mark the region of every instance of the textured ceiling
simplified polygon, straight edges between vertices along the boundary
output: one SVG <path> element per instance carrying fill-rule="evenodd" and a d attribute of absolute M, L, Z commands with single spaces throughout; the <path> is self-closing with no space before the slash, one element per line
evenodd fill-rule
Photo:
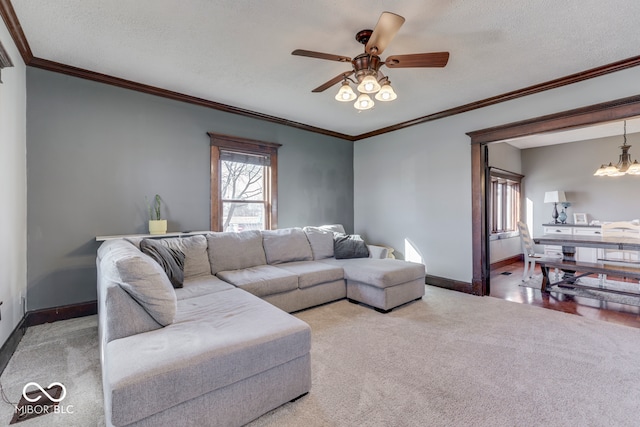
<path fill-rule="evenodd" d="M 323 0 L 227 1 L 195 0 L 11 0 L 34 56 L 57 62 L 349 135 L 357 135 L 638 55 L 638 29 L 640 22 L 640 0 L 547 0 L 529 1 L 497 0 L 471 1 L 432 0 L 422 1 Z M 355 57 L 364 50 L 354 37 L 359 30 L 374 27 L 383 10 L 403 15 L 407 20 L 381 57 L 399 54 L 448 51 L 452 54 L 446 68 L 426 69 L 384 69 L 399 97 L 392 103 L 377 103 L 375 109 L 358 113 L 351 104 L 334 101 L 339 84 L 319 94 L 310 91 L 350 67 L 346 64 L 290 55 L 297 48 Z"/>

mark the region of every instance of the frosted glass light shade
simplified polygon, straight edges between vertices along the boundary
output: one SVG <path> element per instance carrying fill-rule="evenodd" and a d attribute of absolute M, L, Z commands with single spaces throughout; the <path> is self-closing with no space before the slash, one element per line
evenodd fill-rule
<path fill-rule="evenodd" d="M 372 108 L 374 105 L 374 101 L 366 94 L 361 94 L 358 98 L 354 104 L 354 108 L 358 109 L 359 110 L 366 110 Z"/>
<path fill-rule="evenodd" d="M 357 96 L 348 83 L 344 83 L 340 88 L 338 92 L 335 97 L 336 100 L 342 102 L 347 102 L 355 100 Z"/>
<path fill-rule="evenodd" d="M 369 76 L 364 77 L 358 86 L 357 90 L 362 93 L 367 94 L 378 92 L 381 88 L 381 87 L 376 78 L 372 75 L 367 75 Z"/>
<path fill-rule="evenodd" d="M 604 175 L 609 176 L 616 176 L 625 175 L 619 171 L 616 166 L 612 165 L 612 163 L 611 163 L 605 168 L 604 173 Z"/>
<path fill-rule="evenodd" d="M 635 160 L 626 171 L 627 174 L 636 175 L 640 175 L 640 162 L 639 164 L 637 160 Z"/>
<path fill-rule="evenodd" d="M 599 167 L 594 174 L 594 176 L 605 176 L 606 174 L 606 164 L 605 166 L 604 164 Z"/>
<path fill-rule="evenodd" d="M 385 83 L 381 88 L 377 94 L 376 92 L 375 99 L 384 102 L 388 101 L 392 101 L 396 99 L 397 95 L 389 83 Z"/>

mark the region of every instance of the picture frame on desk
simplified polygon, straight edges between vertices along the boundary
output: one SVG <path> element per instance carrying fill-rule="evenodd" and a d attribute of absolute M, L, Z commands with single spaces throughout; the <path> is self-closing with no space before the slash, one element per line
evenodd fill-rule
<path fill-rule="evenodd" d="M 573 214 L 574 218 L 574 224 L 579 225 L 588 225 L 587 214 L 585 213 L 575 213 Z"/>

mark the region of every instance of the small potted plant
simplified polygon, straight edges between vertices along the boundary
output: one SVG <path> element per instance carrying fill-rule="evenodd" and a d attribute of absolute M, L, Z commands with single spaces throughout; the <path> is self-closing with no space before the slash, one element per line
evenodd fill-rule
<path fill-rule="evenodd" d="M 148 205 L 149 213 L 149 234 L 166 234 L 167 230 L 167 220 L 161 219 L 161 198 L 157 193 L 154 198 L 152 203 Z"/>

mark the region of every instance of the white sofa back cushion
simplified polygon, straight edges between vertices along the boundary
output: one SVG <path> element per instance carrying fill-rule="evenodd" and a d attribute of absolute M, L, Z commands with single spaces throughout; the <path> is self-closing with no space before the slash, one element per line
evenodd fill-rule
<path fill-rule="evenodd" d="M 313 259 L 312 251 L 304 231 L 300 228 L 287 228 L 276 230 L 267 230 L 262 232 L 263 240 L 263 245 L 266 257 L 267 263 L 271 265 L 296 261 L 309 261 Z"/>
<path fill-rule="evenodd" d="M 261 232 L 256 230 L 250 230 L 239 232 L 216 232 L 207 235 L 208 250 L 211 272 L 214 275 L 221 271 L 237 270 L 266 264 L 266 258 L 263 246 Z"/>
<path fill-rule="evenodd" d="M 124 257 L 115 261 L 116 268 L 121 279 L 118 284 L 150 314 L 160 325 L 165 326 L 174 322 L 177 309 L 177 300 L 175 292 L 166 274 L 160 265 L 148 256 L 141 253 L 139 256 Z"/>
<path fill-rule="evenodd" d="M 334 257 L 334 247 L 333 232 L 329 230 L 318 227 L 304 227 L 304 231 L 310 244 L 314 260 L 319 260 Z"/>

